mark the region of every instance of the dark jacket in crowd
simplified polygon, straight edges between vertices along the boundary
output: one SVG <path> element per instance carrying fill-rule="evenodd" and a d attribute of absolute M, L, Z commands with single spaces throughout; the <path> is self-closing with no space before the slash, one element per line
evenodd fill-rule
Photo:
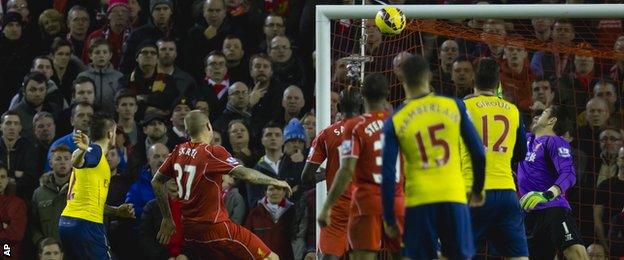
<path fill-rule="evenodd" d="M 115 95 L 119 87 L 119 81 L 124 75 L 120 72 L 114 69 L 110 63 L 105 69 L 94 69 L 91 65 L 77 76 L 83 76 L 89 78 L 94 81 L 95 85 L 94 95 L 95 95 L 94 105 L 100 108 L 104 112 L 111 114 L 115 114 Z"/>
<path fill-rule="evenodd" d="M 24 40 L 24 37 L 16 41 L 12 41 L 8 39 L 2 34 L 0 32 L 0 78 L 3 78 L 2 86 L 3 92 L 2 98 L 0 98 L 0 110 L 5 111 L 8 109 L 11 99 L 15 94 L 17 94 L 22 86 L 23 79 L 30 69 L 32 61 L 36 54 L 31 50 L 31 43 Z"/>
<path fill-rule="evenodd" d="M 27 207 L 25 201 L 15 195 L 0 194 L 0 223 L 7 223 L 8 227 L 0 229 L 0 244 L 4 245 L 7 244 L 11 249 L 11 256 L 15 259 L 20 259 L 20 248 L 26 232 L 27 220 Z"/>
<path fill-rule="evenodd" d="M 30 210 L 30 217 L 29 225 L 33 244 L 38 245 L 41 240 L 47 237 L 52 237 L 60 242 L 60 238 L 58 230 L 58 225 L 61 214 L 66 205 L 67 199 L 68 183 L 66 183 L 60 187 L 56 185 L 53 172 L 48 172 L 40 177 L 40 186 L 34 192 L 32 199 L 32 204 Z"/>
<path fill-rule="evenodd" d="M 4 141 L 4 139 L 0 138 L 0 159 L 6 163 L 8 167 L 8 177 L 15 178 L 17 186 L 17 191 L 16 195 L 26 201 L 30 201 L 34 190 L 38 187 L 38 179 L 41 173 L 37 172 L 40 166 L 38 162 L 32 160 L 32 155 L 36 154 L 36 150 L 33 144 L 24 137 L 20 137 L 16 142 L 12 150 L 8 150 Z"/>
<path fill-rule="evenodd" d="M 159 29 L 151 20 L 148 23 L 138 28 L 131 33 L 129 37 L 124 44 L 123 53 L 120 63 L 118 67 L 120 72 L 124 74 L 128 74 L 137 67 L 136 58 L 136 53 L 137 49 L 142 42 L 147 41 L 151 41 L 155 43 L 158 39 L 166 37 L 177 39 L 175 30 L 171 30 L 168 32 L 164 32 Z M 182 45 L 180 45 L 180 42 L 176 42 L 177 44 L 177 49 L 181 50 Z M 182 53 L 179 50 L 178 53 Z"/>
<path fill-rule="evenodd" d="M 242 225 L 245 218 L 246 208 L 245 201 L 239 192 L 238 188 L 231 188 L 223 191 L 225 194 L 223 198 L 224 199 L 224 203 L 231 221 L 237 224 Z"/>
<path fill-rule="evenodd" d="M 245 222 L 245 227 L 247 228 L 255 234 L 275 253 L 282 259 L 287 260 L 294 259 L 293 251 L 291 243 L 292 238 L 294 238 L 293 233 L 295 222 L 295 207 L 293 207 L 293 203 L 285 199 L 279 204 L 286 209 L 281 213 L 283 214 L 274 217 L 268 210 L 267 205 L 266 198 L 262 198 L 250 212 Z"/>

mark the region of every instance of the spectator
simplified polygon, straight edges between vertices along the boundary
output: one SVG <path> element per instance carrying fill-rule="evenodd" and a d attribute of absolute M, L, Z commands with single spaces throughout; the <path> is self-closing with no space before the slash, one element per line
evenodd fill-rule
<path fill-rule="evenodd" d="M 199 110 L 204 114 L 209 117 L 210 117 L 210 110 L 208 102 L 204 99 L 200 98 L 196 98 L 194 103 L 193 106 L 196 110 Z"/>
<path fill-rule="evenodd" d="M 245 227 L 252 231 L 255 234 L 273 251 L 283 259 L 294 259 L 291 243 L 294 234 L 292 234 L 293 226 L 297 224 L 294 220 L 295 210 L 293 203 L 286 199 L 286 194 L 285 189 L 269 185 L 266 190 L 266 194 L 256 205 L 251 211 L 245 223 Z"/>
<path fill-rule="evenodd" d="M 72 155 L 68 147 L 64 145 L 59 145 L 52 150 L 52 155 L 50 163 L 52 171 L 42 175 L 40 179 L 40 185 L 34 192 L 32 199 L 32 205 L 30 208 L 30 229 L 33 244 L 38 245 L 48 236 L 60 241 L 58 230 L 59 221 L 61 213 L 65 207 L 67 200 L 68 185 L 72 169 L 71 160 Z"/>
<path fill-rule="evenodd" d="M 257 132 L 263 124 L 273 118 L 275 111 L 279 111 L 282 95 L 284 89 L 282 83 L 277 81 L 273 76 L 272 64 L 270 58 L 264 54 L 258 54 L 250 57 L 250 73 L 253 81 L 249 86 L 253 85 L 249 97 L 249 101 L 252 115 L 251 122 L 252 129 Z"/>
<path fill-rule="evenodd" d="M 434 70 L 432 83 L 437 93 L 449 93 L 452 86 L 452 81 L 451 77 L 453 62 L 459 55 L 459 48 L 458 43 L 454 40 L 446 40 L 440 45 L 439 50 L 438 57 L 439 61 L 438 66 L 432 66 L 433 68 L 437 68 L 437 70 Z M 401 70 L 395 70 L 395 73 L 397 73 Z"/>
<path fill-rule="evenodd" d="M 53 116 L 48 112 L 42 111 L 37 113 L 33 118 L 33 125 L 34 133 L 36 140 L 34 144 L 37 151 L 37 161 L 41 162 L 45 162 L 47 159 L 47 153 L 52 142 L 56 136 L 56 127 Z M 41 164 L 37 172 L 43 172 L 44 167 L 45 163 L 41 163 Z"/>
<path fill-rule="evenodd" d="M 0 222 L 1 226 L 0 231 L 0 244 L 7 245 L 11 250 L 11 258 L 20 259 L 20 246 L 25 236 L 27 221 L 27 208 L 23 199 L 14 195 L 15 187 L 15 183 L 12 178 L 9 178 L 8 172 L 11 170 L 0 160 Z M 7 158 L 3 156 L 2 158 Z"/>
<path fill-rule="evenodd" d="M 308 154 L 305 148 L 306 144 L 305 130 L 298 119 L 292 118 L 284 128 L 283 133 L 283 140 L 284 144 L 283 151 L 283 155 L 280 161 L 278 171 L 279 178 L 289 183 L 293 190 L 293 194 L 290 199 L 297 202 L 303 191 L 299 190 L 299 185 L 301 182 L 301 174 Z"/>
<path fill-rule="evenodd" d="M 117 123 L 128 137 L 129 138 L 130 146 L 134 146 L 138 142 L 139 130 L 139 124 L 135 121 L 135 117 L 137 110 L 137 103 L 136 96 L 126 90 L 122 90 L 116 93 L 115 100 L 115 104 L 117 115 Z"/>
<path fill-rule="evenodd" d="M 527 52 L 523 47 L 510 45 L 504 47 L 504 54 L 505 58 L 502 60 L 500 70 L 501 82 L 505 99 L 517 105 L 522 111 L 528 111 L 532 103 L 530 92 L 531 90 L 531 83 L 533 80 L 527 57 Z"/>
<path fill-rule="evenodd" d="M 534 32 L 534 34 L 535 38 L 543 42 L 547 42 L 550 41 L 551 37 L 552 30 L 552 26 L 554 22 L 551 18 L 533 18 L 531 21 Z"/>
<path fill-rule="evenodd" d="M 599 151 L 598 146 L 599 134 L 607 125 L 608 119 L 610 114 L 607 102 L 600 98 L 592 98 L 586 103 L 585 117 L 588 125 L 579 127 L 579 139 L 580 148 L 588 155 L 594 157 L 599 157 Z"/>
<path fill-rule="evenodd" d="M 63 258 L 63 253 L 60 246 L 59 242 L 56 241 L 60 241 L 59 240 L 49 237 L 44 239 L 38 244 L 39 248 L 38 252 L 39 260 L 62 260 Z"/>
<path fill-rule="evenodd" d="M 601 166 L 597 174 L 596 186 L 598 186 L 605 180 L 614 176 L 617 172 L 617 165 L 616 163 L 619 149 L 624 145 L 622 133 L 619 129 L 608 127 L 599 134 L 599 137 L 601 154 L 600 152 L 600 158 L 602 162 Z"/>
<path fill-rule="evenodd" d="M 280 82 L 287 85 L 294 85 L 299 86 L 309 99 L 308 102 L 312 101 L 312 98 L 314 94 L 314 87 L 309 85 L 309 80 L 305 72 L 305 68 L 302 61 L 295 55 L 293 55 L 293 48 L 290 39 L 285 36 L 275 36 L 270 43 L 268 53 L 272 61 L 272 67 L 274 74 L 273 76 Z"/>
<path fill-rule="evenodd" d="M 15 180 L 17 190 L 16 195 L 25 201 L 31 200 L 33 191 L 37 186 L 37 180 L 40 175 L 38 171 L 40 162 L 34 161 L 30 156 L 36 154 L 35 148 L 29 140 L 20 135 L 23 129 L 19 115 L 13 111 L 7 111 L 0 117 L 0 131 L 2 132 L 0 140 L 0 157 L 7 161 L 4 167 L 10 177 Z"/>
<path fill-rule="evenodd" d="M 239 34 L 239 28 L 236 28 L 231 25 L 227 16 L 226 8 L 224 0 L 204 0 L 202 7 L 202 16 L 188 32 L 189 40 L 185 54 L 187 69 L 195 78 L 202 78 L 203 71 L 201 69 L 207 54 L 214 50 L 221 50 L 225 37 L 231 34 Z"/>
<path fill-rule="evenodd" d="M 213 137 L 210 144 L 217 146 L 215 145 L 223 146 L 222 140 L 222 136 L 220 132 L 215 130 L 213 132 Z"/>
<path fill-rule="evenodd" d="M 121 171 L 119 167 L 122 158 L 120 156 L 118 149 L 110 149 L 105 156 L 109 165 L 111 173 L 111 178 L 109 187 L 109 191 L 107 197 L 107 205 L 118 206 L 124 203 L 126 195 L 130 187 L 134 181 L 134 178 L 130 177 L 127 172 Z M 111 229 L 110 225 L 108 229 Z"/>
<path fill-rule="evenodd" d="M 72 152 L 77 149 L 76 145 L 73 141 L 73 135 L 76 130 L 79 130 L 85 133 L 88 132 L 89 123 L 91 118 L 94 113 L 93 105 L 83 102 L 73 104 L 71 112 L 71 118 L 70 123 L 73 127 L 72 131 L 61 137 L 53 142 L 48 153 L 48 160 L 51 156 L 51 150 L 55 147 L 61 144 L 64 144 L 69 147 Z M 46 171 L 50 170 L 49 164 L 46 163 L 44 170 Z"/>
<path fill-rule="evenodd" d="M 52 9 L 49 9 L 42 12 L 38 18 L 38 27 L 40 28 L 41 36 L 38 42 L 41 44 L 41 49 L 45 52 L 49 52 L 51 44 L 56 37 L 62 38 L 66 33 L 66 27 L 65 20 L 62 14 L 56 10 Z"/>
<path fill-rule="evenodd" d="M 185 128 L 184 119 L 187 114 L 192 110 L 192 104 L 185 98 L 180 98 L 175 103 L 172 109 L 170 120 L 172 124 L 172 126 L 167 133 L 169 138 L 173 139 L 175 143 L 180 143 L 188 139 L 187 134 Z"/>
<path fill-rule="evenodd" d="M 607 102 L 610 113 L 608 119 L 607 124 L 611 126 L 620 128 L 623 127 L 622 122 L 622 113 L 621 109 L 617 105 L 618 97 L 616 93 L 616 89 L 612 83 L 604 81 L 599 81 L 594 85 L 593 90 L 593 98 L 601 98 Z M 585 112 L 584 110 L 577 118 L 577 123 L 580 127 L 587 124 Z"/>
<path fill-rule="evenodd" d="M 616 81 L 620 86 L 624 81 L 624 59 L 618 58 L 615 59 L 615 64 L 610 68 L 609 72 L 612 80 Z M 617 39 L 614 44 L 613 50 L 619 54 L 623 54 L 624 52 L 624 35 L 620 35 Z"/>
<path fill-rule="evenodd" d="M 50 57 L 46 56 L 36 56 L 33 60 L 31 72 L 38 72 L 42 73 L 45 77 L 46 84 L 45 101 L 46 103 L 53 104 L 53 106 L 61 109 L 65 109 L 67 107 L 67 103 L 64 99 L 62 94 L 56 83 L 52 79 L 54 74 L 53 61 Z M 13 96 L 9 109 L 14 109 L 19 102 L 23 101 L 24 97 L 24 92 L 20 92 Z"/>
<path fill-rule="evenodd" d="M 454 85 L 450 93 L 440 93 L 443 95 L 462 98 L 467 95 L 472 93 L 474 86 L 474 68 L 471 60 L 466 56 L 460 56 L 453 61 L 452 72 L 452 80 Z"/>
<path fill-rule="evenodd" d="M 86 69 L 83 63 L 72 55 L 74 52 L 70 43 L 67 39 L 57 38 L 53 40 L 51 47 L 51 56 L 53 59 L 53 65 L 54 73 L 51 78 L 59 89 L 62 96 L 68 104 L 71 100 L 71 86 L 73 81 L 78 75 L 80 73 Z"/>
<path fill-rule="evenodd" d="M 272 39 L 276 36 L 284 36 L 286 31 L 285 26 L 285 19 L 280 15 L 273 13 L 269 13 L 264 20 L 264 25 L 263 29 L 264 37 L 264 41 L 261 41 L 259 47 L 258 45 L 257 51 L 267 53 L 271 44 Z"/>
<path fill-rule="evenodd" d="M 159 74 L 163 74 L 171 79 L 175 85 L 180 96 L 187 96 L 191 94 L 194 89 L 196 89 L 196 83 L 193 77 L 179 67 L 175 65 L 176 60 L 178 57 L 178 48 L 176 42 L 170 38 L 161 38 L 156 43 L 158 50 L 158 61 L 157 70 Z"/>
<path fill-rule="evenodd" d="M 403 51 L 394 57 L 392 62 L 393 72 L 399 81 L 399 82 L 403 82 L 403 76 L 401 70 L 401 66 L 406 58 L 407 58 L 412 55 L 407 51 Z"/>
<path fill-rule="evenodd" d="M 135 210 L 136 219 L 140 221 L 143 208 L 147 203 L 155 198 L 154 192 L 151 186 L 151 181 L 154 175 L 169 153 L 169 149 L 163 144 L 157 143 L 148 148 L 147 154 L 148 164 L 142 168 L 136 181 L 131 185 L 124 202 L 132 204 Z M 138 228 L 138 222 L 136 227 Z"/>
<path fill-rule="evenodd" d="M 297 86 L 291 85 L 284 90 L 281 104 L 282 108 L 278 116 L 275 121 L 279 123 L 280 125 L 284 125 L 288 122 L 293 118 L 298 118 L 302 114 L 302 110 L 305 105 L 304 95 L 301 89 Z"/>
<path fill-rule="evenodd" d="M 594 216 L 593 220 L 596 234 L 599 242 L 604 245 L 608 246 L 609 244 L 607 239 L 610 226 L 608 224 L 612 218 L 620 214 L 624 206 L 624 148 L 618 147 L 616 175 L 609 178 L 599 184 L 596 190 L 596 201 L 593 206 Z"/>
<path fill-rule="evenodd" d="M 45 101 L 46 93 L 46 79 L 44 75 L 38 72 L 31 72 L 24 78 L 23 87 L 24 99 L 16 105 L 13 111 L 18 114 L 22 123 L 22 130 L 21 135 L 32 142 L 36 140 L 33 129 L 33 118 L 38 111 L 47 111 L 54 115 L 58 115 L 61 109 L 55 104 Z"/>
<path fill-rule="evenodd" d="M 232 156 L 242 161 L 246 167 L 251 167 L 258 161 L 258 156 L 255 151 L 252 147 L 250 143 L 250 132 L 248 128 L 242 120 L 232 120 L 229 124 L 227 129 L 228 139 L 227 139 L 230 149 Z"/>
<path fill-rule="evenodd" d="M 269 122 L 263 127 L 262 132 L 261 142 L 264 148 L 264 155 L 258 161 L 254 168 L 268 176 L 275 178 L 278 178 L 279 166 L 283 154 L 282 149 L 283 143 L 282 128 L 277 124 L 273 122 Z M 247 204 L 249 208 L 253 208 L 266 192 L 266 186 L 246 183 Z"/>
<path fill-rule="evenodd" d="M 246 205 L 245 201 L 238 191 L 236 179 L 233 178 L 228 175 L 223 175 L 222 188 L 222 197 L 229 216 L 231 221 L 239 225 L 243 223 L 245 217 L 246 209 Z"/>
<path fill-rule="evenodd" d="M 174 28 L 172 15 L 174 6 L 171 0 L 150 0 L 149 9 L 151 18 L 148 23 L 138 28 L 131 33 L 124 45 L 123 54 L 120 62 L 119 69 L 123 74 L 129 74 L 136 66 L 138 60 L 135 60 L 136 56 L 141 50 L 140 46 L 142 42 L 147 41 L 153 42 L 161 38 L 176 38 L 176 32 L 172 29 Z"/>
<path fill-rule="evenodd" d="M 604 246 L 602 244 L 596 243 L 592 243 L 594 244 L 590 244 L 587 248 L 587 252 L 589 259 L 590 260 L 605 260 L 608 258 L 607 257 Z"/>
<path fill-rule="evenodd" d="M 67 20 L 67 24 L 69 31 L 66 37 L 66 39 L 70 42 L 76 56 L 82 57 L 85 44 L 85 40 L 87 39 L 89 26 L 90 26 L 90 17 L 87 9 L 79 5 L 74 5 L 68 12 Z"/>
<path fill-rule="evenodd" d="M 35 55 L 32 49 L 31 43 L 25 38 L 23 33 L 24 25 L 21 15 L 16 12 L 7 12 L 2 21 L 2 35 L 0 35 L 0 61 L 0 78 L 3 79 L 2 83 L 6 92 L 5 93 L 0 104 L 0 111 L 6 111 L 12 96 L 18 93 L 23 77 L 29 71 L 30 62 Z"/>
<path fill-rule="evenodd" d="M 177 140 L 170 138 L 167 134 L 167 120 L 163 117 L 157 114 L 147 114 L 142 123 L 142 134 L 139 138 L 139 140 L 133 149 L 131 156 L 130 154 L 127 168 L 129 172 L 127 173 L 133 178 L 137 178 L 141 167 L 148 163 L 146 155 L 148 148 L 157 143 L 165 144 L 170 151 L 178 144 Z"/>
<path fill-rule="evenodd" d="M 157 239 L 157 234 L 160 228 L 162 218 L 162 214 L 156 200 L 152 200 L 145 205 L 140 223 L 139 234 L 139 242 L 145 259 L 172 259 L 179 260 L 192 259 L 189 248 L 185 247 L 181 217 L 181 203 L 178 199 L 178 188 L 175 179 L 170 179 L 166 184 L 167 193 L 169 198 L 169 203 L 176 229 L 167 245 L 161 245 Z"/>
<path fill-rule="evenodd" d="M 113 113 L 114 109 L 112 105 L 114 102 L 115 93 L 119 87 L 119 81 L 123 76 L 120 71 L 115 70 L 111 63 L 111 48 L 108 42 L 104 39 L 98 39 L 91 43 L 88 49 L 89 57 L 91 61 L 86 71 L 80 73 L 74 84 L 78 82 L 86 82 L 86 80 L 78 80 L 78 78 L 86 77 L 92 81 L 90 82 L 94 85 L 95 103 L 96 107 L 101 108 L 102 112 Z"/>
<path fill-rule="evenodd" d="M 532 98 L 533 104 L 531 108 L 533 110 L 544 110 L 552 105 L 555 97 L 555 92 L 550 82 L 550 81 L 542 79 L 535 79 L 532 84 Z"/>
<path fill-rule="evenodd" d="M 111 61 L 112 69 L 117 69 L 122 55 L 124 40 L 130 36 L 131 28 L 129 22 L 129 8 L 127 0 L 110 0 L 108 6 L 106 14 L 108 22 L 101 28 L 89 34 L 89 35 L 86 41 L 86 47 L 82 53 L 80 53 L 83 61 L 87 64 L 89 58 L 94 62 L 91 51 L 92 44 L 99 39 L 102 39 L 109 44 L 109 54 L 108 61 Z M 103 43 L 99 43 L 98 45 L 103 45 Z"/>
<path fill-rule="evenodd" d="M 489 19 L 482 25 L 483 33 L 482 38 L 490 39 L 489 36 L 493 40 L 499 40 L 507 35 L 505 24 L 504 20 L 493 19 Z M 500 60 L 503 58 L 504 50 L 505 46 L 497 44 L 478 44 L 476 47 L 475 52 L 472 56 L 479 57 L 488 57 L 493 58 L 496 60 Z"/>
<path fill-rule="evenodd" d="M 316 136 L 316 117 L 314 113 L 310 112 L 308 112 L 301 117 L 301 122 L 305 130 L 306 134 L 306 148 L 309 148 L 312 142 L 312 141 Z"/>
<path fill-rule="evenodd" d="M 66 134 L 72 131 L 72 126 L 65 122 L 71 122 L 71 118 L 73 106 L 78 103 L 85 103 L 93 106 L 95 101 L 95 83 L 90 79 L 85 77 L 79 76 L 72 84 L 72 91 L 71 102 L 72 106 L 62 110 L 60 114 L 57 118 L 58 122 L 64 122 L 65 124 L 59 124 L 57 128 L 57 133 L 62 134 Z"/>
<path fill-rule="evenodd" d="M 40 41 L 41 35 L 39 31 L 40 29 L 37 24 L 33 22 L 33 18 L 37 19 L 41 15 L 37 13 L 37 16 L 33 16 L 30 10 L 28 0 L 8 0 L 6 3 L 6 12 L 15 12 L 20 14 L 23 28 L 22 32 L 25 40 L 33 45 L 30 47 L 34 47 L 35 51 L 39 52 L 41 46 L 35 46 L 34 43 L 38 43 Z M 45 46 L 46 48 L 50 46 Z"/>
<path fill-rule="evenodd" d="M 226 63 L 229 77 L 232 82 L 236 82 L 240 81 L 245 82 L 250 82 L 251 78 L 249 74 L 249 63 L 247 58 L 245 54 L 244 45 L 240 37 L 234 35 L 230 35 L 225 37 L 223 44 L 222 52 L 226 59 Z"/>
<path fill-rule="evenodd" d="M 233 82 L 229 78 L 228 70 L 225 57 L 220 51 L 212 51 L 207 56 L 204 64 L 205 72 L 205 76 L 201 81 L 197 95 L 202 98 L 208 101 L 209 106 L 212 113 L 210 118 L 215 118 L 222 113 L 225 108 L 228 101 L 228 97 L 229 89 Z"/>
<path fill-rule="evenodd" d="M 555 53 L 546 53 L 542 51 L 537 51 L 533 56 L 531 60 L 531 68 L 535 77 L 542 77 L 546 74 L 551 74 L 560 77 L 569 74 L 572 68 L 572 57 L 568 54 L 553 52 Z M 555 47 L 562 46 L 568 46 L 572 45 L 575 37 L 575 30 L 571 20 L 558 20 L 554 23 L 551 36 L 552 43 Z"/>

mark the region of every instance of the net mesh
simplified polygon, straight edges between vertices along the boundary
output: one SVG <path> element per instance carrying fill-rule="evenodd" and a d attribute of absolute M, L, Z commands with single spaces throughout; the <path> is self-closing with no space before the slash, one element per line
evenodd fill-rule
<path fill-rule="evenodd" d="M 393 60 L 402 52 L 416 53 L 428 58 L 433 75 L 431 87 L 439 94 L 461 97 L 472 92 L 473 80 L 472 72 L 479 58 L 488 57 L 496 59 L 501 66 L 501 89 L 503 97 L 519 106 L 528 127 L 533 116 L 549 105 L 562 105 L 569 114 L 570 123 L 567 134 L 571 141 L 577 174 L 576 184 L 566 194 L 572 206 L 572 213 L 580 230 L 585 246 L 595 243 L 605 244 L 610 257 L 624 257 L 624 181 L 618 180 L 617 154 L 622 144 L 622 105 L 624 73 L 624 38 L 618 39 L 622 34 L 622 19 L 585 19 L 557 20 L 544 18 L 529 20 L 470 20 L 460 21 L 438 20 L 410 20 L 407 29 L 398 36 L 382 36 L 371 21 L 366 22 L 366 55 L 371 57 L 373 61 L 366 64 L 365 72 L 382 72 L 389 78 L 391 92 L 389 100 L 395 107 L 405 98 L 400 83 L 393 71 Z M 332 91 L 339 91 L 347 85 L 344 57 L 360 52 L 360 38 L 361 20 L 333 20 L 332 25 Z M 478 257 L 493 259 L 486 245 Z M 600 218 L 602 225 L 594 216 L 597 211 L 603 212 Z M 588 103 L 594 96 L 606 102 L 598 101 Z M 388 256 L 382 253 L 384 260 Z M 608 110 L 603 109 L 605 103 Z"/>

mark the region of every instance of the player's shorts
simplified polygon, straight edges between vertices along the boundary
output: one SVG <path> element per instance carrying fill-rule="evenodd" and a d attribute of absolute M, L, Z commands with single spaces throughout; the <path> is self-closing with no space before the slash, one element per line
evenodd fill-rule
<path fill-rule="evenodd" d="M 81 219 L 71 217 L 61 216 L 59 223 L 59 233 L 63 247 L 65 259 L 71 260 L 90 259 L 95 259 L 99 260 L 104 259 L 112 259 L 106 235 L 105 228 L 103 224 Z"/>
<path fill-rule="evenodd" d="M 331 221 L 330 225 L 320 229 L 319 246 L 319 252 L 324 255 L 343 256 L 348 250 L 348 243 L 347 230 L 348 226 L 350 201 L 341 199 L 339 199 L 331 209 L 330 221 Z"/>
<path fill-rule="evenodd" d="M 200 259 L 235 259 L 239 260 L 258 259 L 263 259 L 269 255 L 272 251 L 255 235 L 250 231 L 228 220 L 226 221 L 214 224 L 201 224 L 190 227 L 185 227 L 184 234 L 186 242 L 190 247 L 195 255 Z"/>
<path fill-rule="evenodd" d="M 406 212 L 405 225 L 403 239 L 404 243 L 403 256 L 412 259 L 437 259 L 438 237 L 441 242 L 441 251 L 444 256 L 451 259 L 467 259 L 472 258 L 475 254 L 475 249 L 473 241 L 469 210 L 467 204 L 457 203 L 436 203 L 412 207 L 406 207 Z"/>
<path fill-rule="evenodd" d="M 399 235 L 395 238 L 391 238 L 386 235 L 383 229 L 382 215 L 360 215 L 354 216 L 352 215 L 349 220 L 348 229 L 349 245 L 354 250 L 379 251 L 383 248 L 391 252 L 400 252 L 402 239 L 404 221 L 405 217 L 400 215 L 396 215 L 397 221 L 397 225 L 399 229 Z"/>
<path fill-rule="evenodd" d="M 562 252 L 567 248 L 576 244 L 583 244 L 579 231 L 574 220 L 567 209 L 560 207 L 552 207 L 544 209 L 537 210 L 526 213 L 525 220 L 530 259 L 553 259 L 557 251 Z"/>
<path fill-rule="evenodd" d="M 488 246 L 492 248 L 495 255 L 499 256 L 514 257 L 518 257 L 529 256 L 526 238 L 523 217 L 523 213 L 520 208 L 516 193 L 512 190 L 488 190 L 486 193 L 486 203 L 481 207 L 471 208 L 472 226 L 475 243 L 485 238 L 487 240 Z"/>

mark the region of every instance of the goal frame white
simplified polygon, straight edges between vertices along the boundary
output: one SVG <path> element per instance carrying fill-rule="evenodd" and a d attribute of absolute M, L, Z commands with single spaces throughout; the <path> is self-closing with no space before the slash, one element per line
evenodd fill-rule
<path fill-rule="evenodd" d="M 444 19 L 462 19 L 485 18 L 512 19 L 527 19 L 544 17 L 555 18 L 624 18 L 624 4 L 536 4 L 530 5 L 522 4 L 520 5 L 393 5 L 403 11 L 407 18 Z M 331 32 L 330 19 L 373 19 L 381 5 L 316 5 L 316 30 L 315 35 L 316 53 L 315 76 L 316 130 L 317 134 L 323 129 L 330 125 L 331 59 Z M 325 182 L 317 183 L 316 196 L 316 213 L 320 212 L 326 196 Z M 317 242 L 320 230 L 317 226 Z"/>

